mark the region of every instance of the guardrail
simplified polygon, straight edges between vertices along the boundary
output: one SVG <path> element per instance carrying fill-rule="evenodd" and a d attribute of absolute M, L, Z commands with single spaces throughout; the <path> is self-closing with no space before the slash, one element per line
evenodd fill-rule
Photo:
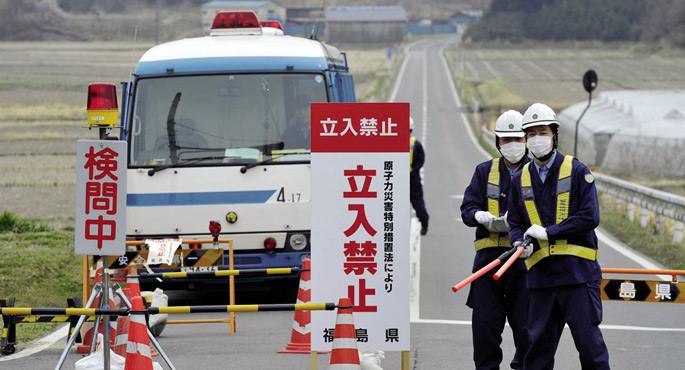
<path fill-rule="evenodd" d="M 644 228 L 649 224 L 650 216 L 650 212 L 654 214 L 654 220 L 657 231 L 662 232 L 666 230 L 664 219 L 669 219 L 674 221 L 672 229 L 674 243 L 679 243 L 683 241 L 683 224 L 685 221 L 685 197 L 651 188 L 623 180 L 601 173 L 593 173 L 596 180 L 596 185 L 601 196 L 610 196 L 626 203 L 626 216 L 629 220 L 634 221 L 638 209 L 640 226 Z"/>

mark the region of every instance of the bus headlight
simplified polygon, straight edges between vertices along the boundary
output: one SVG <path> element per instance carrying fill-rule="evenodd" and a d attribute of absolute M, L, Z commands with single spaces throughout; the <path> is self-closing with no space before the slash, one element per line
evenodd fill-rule
<path fill-rule="evenodd" d="M 292 249 L 297 251 L 301 251 L 307 247 L 307 239 L 305 235 L 304 234 L 296 233 L 298 234 L 294 234 L 290 235 L 289 244 Z"/>

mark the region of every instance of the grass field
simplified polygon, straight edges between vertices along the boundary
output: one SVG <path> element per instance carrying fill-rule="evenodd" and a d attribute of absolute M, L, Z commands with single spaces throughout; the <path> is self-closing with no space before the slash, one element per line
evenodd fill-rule
<path fill-rule="evenodd" d="M 535 102 L 544 102 L 558 110 L 588 98 L 582 87 L 582 74 L 589 69 L 594 69 L 599 77 L 598 91 L 629 89 L 668 89 L 685 87 L 685 53 L 678 51 L 651 53 L 646 47 L 638 45 L 601 45 L 593 44 L 582 46 L 570 44 L 553 47 L 497 45 L 483 46 L 465 46 L 459 49 L 449 49 L 447 55 L 458 83 L 462 86 L 468 103 L 474 95 L 485 109 L 519 109 Z"/>
<path fill-rule="evenodd" d="M 83 43 L 68 42 L 10 43 L 0 43 L 0 145 L 0 202 L 0 211 L 11 211 L 22 216 L 34 218 L 59 228 L 73 224 L 74 165 L 75 141 L 82 138 L 95 138 L 97 133 L 84 129 L 86 89 L 90 82 L 100 81 L 117 82 L 128 79 L 137 59 L 152 45 L 115 42 Z M 378 45 L 343 46 L 356 81 L 356 93 L 359 100 L 383 100 L 387 95 L 392 77 L 392 68 L 397 65 L 398 53 L 392 62 L 386 61 L 386 48 Z"/>

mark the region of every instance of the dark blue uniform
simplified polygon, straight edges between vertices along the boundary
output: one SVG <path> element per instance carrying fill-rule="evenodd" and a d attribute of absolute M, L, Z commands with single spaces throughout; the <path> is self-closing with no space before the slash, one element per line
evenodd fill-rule
<path fill-rule="evenodd" d="M 596 261 L 569 255 L 551 255 L 532 265 L 527 275 L 527 283 L 530 290 L 529 311 L 527 327 L 528 331 L 529 348 L 524 361 L 524 370 L 553 369 L 555 352 L 565 324 L 569 325 L 580 359 L 582 369 L 609 369 L 608 352 L 599 328 L 602 318 L 602 306 L 599 287 L 601 276 L 600 266 Z M 600 222 L 597 194 L 590 170 L 582 163 L 574 159 L 572 163 L 569 210 L 567 219 L 556 225 L 557 186 L 560 168 L 565 157 L 558 152 L 543 183 L 540 178 L 536 166 L 531 163 L 529 169 L 533 194 L 540 219 L 548 234 L 549 244 L 554 244 L 559 240 L 566 240 L 566 244 L 581 246 L 597 250 L 597 240 L 594 230 Z M 521 172 L 514 176 L 509 198 L 508 219 L 511 229 L 509 236 L 512 243 L 523 239 L 523 235 L 531 224 L 522 198 L 521 187 Z M 536 251 L 540 246 L 536 243 Z"/>
<path fill-rule="evenodd" d="M 516 261 L 498 282 L 492 279 L 495 270 L 471 283 L 467 305 L 472 308 L 472 328 L 474 351 L 474 361 L 477 369 L 498 369 L 503 357 L 500 346 L 502 339 L 501 337 L 507 318 L 512 328 L 516 351 L 510 366 L 514 369 L 521 369 L 527 348 L 527 334 L 525 326 L 527 318 L 528 301 L 525 276 L 525 267 L 522 261 Z M 477 166 L 470 184 L 465 190 L 461 211 L 462 220 L 467 226 L 476 227 L 476 240 L 487 238 L 492 233 L 477 222 L 474 215 L 478 211 L 488 211 L 487 185 L 492 161 L 486 161 Z M 474 272 L 492 261 L 509 249 L 507 233 L 503 233 L 498 236 L 502 247 L 490 247 L 478 250 L 475 257 L 473 267 Z M 499 200 L 499 217 L 507 211 L 507 195 L 510 189 L 511 175 L 502 158 L 499 162 L 500 193 Z"/>
<path fill-rule="evenodd" d="M 421 180 L 420 171 L 425 162 L 425 154 L 421 143 L 419 140 L 415 140 L 411 149 L 413 151 L 411 163 L 410 182 L 410 201 L 422 226 L 422 229 L 427 229 L 428 225 L 429 216 L 425 205 Z"/>

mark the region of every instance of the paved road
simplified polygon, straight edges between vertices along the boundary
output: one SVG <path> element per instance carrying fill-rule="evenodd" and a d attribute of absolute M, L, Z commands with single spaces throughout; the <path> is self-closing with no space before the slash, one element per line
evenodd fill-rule
<path fill-rule="evenodd" d="M 466 291 L 454 295 L 448 288 L 469 273 L 474 252 L 471 243 L 473 232 L 458 220 L 459 198 L 468 182 L 476 164 L 484 160 L 484 154 L 475 146 L 466 129 L 462 108 L 457 104 L 440 50 L 454 40 L 444 39 L 419 41 L 410 48 L 406 65 L 402 70 L 395 100 L 411 102 L 413 116 L 416 122 L 416 133 L 427 148 L 427 163 L 424 174 L 427 202 L 431 216 L 430 233 L 422 239 L 420 252 L 413 256 L 420 266 L 415 282 L 419 288 L 418 299 L 412 307 L 412 353 L 413 369 L 472 369 L 470 311 L 465 305 Z M 179 369 L 309 369 L 308 356 L 275 354 L 288 342 L 292 317 L 291 313 L 272 313 L 256 315 L 246 313 L 239 316 L 237 337 L 228 337 L 226 327 L 215 325 L 179 326 L 167 327 L 160 341 Z M 604 323 L 609 326 L 604 330 L 613 369 L 681 369 L 684 361 L 685 331 L 664 331 L 659 328 L 685 328 L 684 306 L 661 304 L 625 303 L 605 302 Z M 28 358 L 0 363 L 2 369 L 39 369 L 52 368 L 58 356 L 60 343 Z M 564 369 L 579 368 L 576 351 L 566 330 L 557 353 L 557 367 Z M 640 267 L 637 263 L 612 249 L 605 240 L 600 244 L 602 265 L 616 267 Z M 506 362 L 513 356 L 513 345 L 507 328 L 503 344 Z M 383 364 L 385 369 L 399 369 L 399 354 L 391 353 Z M 70 355 L 67 368 L 72 368 L 78 356 Z M 325 369 L 326 355 L 319 357 L 319 364 Z"/>

